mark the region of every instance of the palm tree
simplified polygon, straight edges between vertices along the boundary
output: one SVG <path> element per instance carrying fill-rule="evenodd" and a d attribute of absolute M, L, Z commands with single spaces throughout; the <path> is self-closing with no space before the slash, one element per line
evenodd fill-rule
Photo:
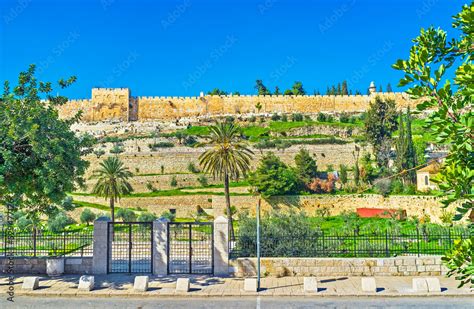
<path fill-rule="evenodd" d="M 114 203 L 120 199 L 122 195 L 130 194 L 134 190 L 128 181 L 128 179 L 134 175 L 125 167 L 118 157 L 115 156 L 106 158 L 103 162 L 100 163 L 100 168 L 93 171 L 93 173 L 90 179 L 97 179 L 97 181 L 93 188 L 92 193 L 110 200 L 111 216 L 112 223 L 115 219 L 114 208 Z"/>
<path fill-rule="evenodd" d="M 238 179 L 241 175 L 245 177 L 250 170 L 250 163 L 253 153 L 245 144 L 241 142 L 240 127 L 231 123 L 221 123 L 214 126 L 210 126 L 210 135 L 212 148 L 200 155 L 199 160 L 201 166 L 204 172 L 212 174 L 214 178 L 218 178 L 224 181 L 224 187 L 228 221 L 232 240 L 234 236 L 229 188 L 229 179 Z"/>

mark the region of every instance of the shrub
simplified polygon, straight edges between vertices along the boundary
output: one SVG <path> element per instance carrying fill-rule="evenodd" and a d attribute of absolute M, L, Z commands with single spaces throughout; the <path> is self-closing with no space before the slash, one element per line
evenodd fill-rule
<path fill-rule="evenodd" d="M 176 146 L 171 142 L 156 142 L 158 143 L 150 144 L 148 146 L 151 150 L 155 150 L 157 148 L 170 148 Z"/>
<path fill-rule="evenodd" d="M 23 216 L 21 216 L 17 219 L 16 220 L 16 226 L 21 230 L 25 230 L 31 228 L 33 225 L 33 221 L 25 216 L 24 214 Z"/>
<path fill-rule="evenodd" d="M 294 122 L 299 122 L 303 121 L 303 115 L 299 113 L 295 113 L 293 114 L 292 115 L 292 119 L 290 119 Z"/>
<path fill-rule="evenodd" d="M 138 221 L 141 222 L 151 222 L 157 219 L 156 215 L 148 212 L 142 212 L 138 217 Z"/>
<path fill-rule="evenodd" d="M 123 152 L 124 152 L 124 150 L 122 146 L 121 146 L 117 143 L 110 149 L 110 153 L 115 154 L 119 154 Z"/>
<path fill-rule="evenodd" d="M 316 208 L 315 215 L 318 217 L 325 218 L 330 216 L 330 206 L 323 206 L 317 209 Z"/>
<path fill-rule="evenodd" d="M 179 184 L 178 183 L 176 177 L 177 176 L 173 176 L 170 182 L 170 186 L 175 187 Z"/>
<path fill-rule="evenodd" d="M 93 151 L 94 154 L 97 158 L 98 159 L 103 155 L 105 154 L 105 151 L 102 149 L 97 149 Z"/>
<path fill-rule="evenodd" d="M 150 191 L 153 192 L 157 192 L 158 190 L 158 189 L 154 187 L 152 183 L 149 180 L 146 184 L 146 188 Z"/>
<path fill-rule="evenodd" d="M 416 186 L 413 184 L 408 184 L 404 186 L 403 191 L 404 194 L 412 195 L 416 194 Z"/>
<path fill-rule="evenodd" d="M 91 209 L 85 208 L 81 214 L 80 216 L 80 220 L 82 223 L 86 223 L 88 225 L 96 219 L 96 217 L 95 213 L 90 210 Z"/>
<path fill-rule="evenodd" d="M 65 227 L 70 224 L 74 223 L 74 221 L 64 212 L 60 212 L 54 216 L 49 218 L 47 224 L 48 229 L 51 231 L 56 233 L 64 231 Z"/>
<path fill-rule="evenodd" d="M 249 122 L 253 122 L 252 123 L 256 122 L 256 118 L 257 120 L 256 116 L 252 116 L 249 118 Z"/>
<path fill-rule="evenodd" d="M 310 115 L 305 115 L 304 117 L 305 121 L 311 122 L 312 120 Z"/>
<path fill-rule="evenodd" d="M 347 183 L 348 179 L 348 169 L 346 165 L 342 164 L 340 164 L 339 178 L 342 184 L 345 185 Z"/>
<path fill-rule="evenodd" d="M 348 114 L 346 113 L 342 113 L 339 117 L 339 121 L 342 123 L 348 123 L 350 118 Z"/>
<path fill-rule="evenodd" d="M 319 112 L 317 116 L 317 121 L 320 122 L 326 122 L 327 118 L 326 114 L 325 114 L 321 112 Z"/>
<path fill-rule="evenodd" d="M 119 208 L 117 212 L 116 213 L 116 217 L 122 219 L 122 221 L 127 222 L 132 222 L 136 221 L 136 215 L 134 211 L 128 208 Z"/>
<path fill-rule="evenodd" d="M 283 114 L 281 118 L 281 121 L 286 122 L 288 121 L 288 118 L 286 114 Z"/>
<path fill-rule="evenodd" d="M 165 211 L 159 216 L 162 218 L 167 219 L 172 222 L 176 219 L 176 215 L 170 211 Z"/>
<path fill-rule="evenodd" d="M 192 147 L 196 145 L 197 143 L 198 145 L 198 143 L 197 139 L 193 136 L 187 136 L 184 140 L 184 142 L 183 142 L 185 146 Z"/>
<path fill-rule="evenodd" d="M 395 180 L 391 183 L 391 193 L 394 194 L 399 194 L 403 192 L 404 188 L 403 184 L 399 179 Z"/>
<path fill-rule="evenodd" d="M 271 120 L 273 121 L 277 121 L 281 119 L 281 117 L 276 113 L 275 113 L 271 116 Z"/>
<path fill-rule="evenodd" d="M 332 164 L 328 164 L 326 168 L 326 172 L 333 172 L 334 170 L 334 166 Z"/>
<path fill-rule="evenodd" d="M 174 133 L 174 136 L 178 139 L 178 143 L 181 144 L 182 144 L 183 140 L 188 137 L 188 135 L 185 131 L 179 130 Z"/>
<path fill-rule="evenodd" d="M 105 218 L 109 220 L 111 220 L 110 214 L 108 213 L 101 213 L 97 215 L 97 218 Z"/>
<path fill-rule="evenodd" d="M 389 195 L 391 187 L 391 180 L 389 179 L 380 179 L 375 182 L 375 186 L 377 193 L 381 194 L 382 196 L 386 197 Z"/>
<path fill-rule="evenodd" d="M 334 192 L 335 188 L 335 182 L 336 180 L 334 175 L 329 173 L 327 181 L 319 178 L 314 178 L 308 186 L 308 189 L 312 192 L 320 194 L 321 193 L 330 193 Z"/>
<path fill-rule="evenodd" d="M 197 179 L 197 180 L 200 184 L 203 188 L 204 187 L 208 186 L 208 180 L 206 176 L 204 175 L 200 175 Z"/>
<path fill-rule="evenodd" d="M 262 216 L 260 221 L 261 229 L 261 246 L 264 256 L 269 257 L 313 256 L 316 251 L 316 242 L 304 241 L 308 239 L 317 239 L 320 234 L 317 229 L 312 228 L 307 216 L 302 212 L 297 212 L 291 211 L 287 213 L 279 212 L 274 212 L 268 213 Z M 256 219 L 245 214 L 239 215 L 239 225 L 237 242 L 236 246 L 242 250 L 242 256 L 254 257 L 256 254 Z"/>
<path fill-rule="evenodd" d="M 189 162 L 187 168 L 189 172 L 194 173 L 198 173 L 200 172 L 198 168 L 197 168 L 193 162 Z"/>
<path fill-rule="evenodd" d="M 442 223 L 449 225 L 453 223 L 453 220 L 455 213 L 451 211 L 447 211 L 446 209 L 443 209 L 441 213 L 440 219 Z"/>
<path fill-rule="evenodd" d="M 359 216 L 356 212 L 350 211 L 345 211 L 341 213 L 341 216 L 344 222 L 344 228 L 348 231 L 358 231 L 361 225 L 361 220 Z"/>

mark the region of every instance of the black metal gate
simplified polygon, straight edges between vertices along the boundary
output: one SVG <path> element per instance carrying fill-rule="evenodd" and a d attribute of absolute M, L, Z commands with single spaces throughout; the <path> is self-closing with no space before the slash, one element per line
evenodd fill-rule
<path fill-rule="evenodd" d="M 108 273 L 153 273 L 153 227 L 152 222 L 108 222 L 107 257 L 107 267 Z"/>
<path fill-rule="evenodd" d="M 213 266 L 214 258 L 213 249 L 214 245 L 213 230 L 213 223 L 209 222 L 168 222 L 168 274 L 213 274 L 214 270 Z"/>

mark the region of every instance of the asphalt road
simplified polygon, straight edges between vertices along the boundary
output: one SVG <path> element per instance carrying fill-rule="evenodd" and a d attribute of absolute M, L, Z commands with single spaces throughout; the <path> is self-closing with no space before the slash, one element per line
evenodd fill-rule
<path fill-rule="evenodd" d="M 437 297 L 387 298 L 375 297 L 369 298 L 365 297 L 351 298 L 344 297 L 334 298 L 325 297 L 320 299 L 314 298 L 295 297 L 279 298 L 260 297 L 246 298 L 171 298 L 149 298 L 143 299 L 121 298 L 59 298 L 17 297 L 13 304 L 3 297 L 0 301 L 0 308 L 63 308 L 99 308 L 103 309 L 108 308 L 204 308 L 216 308 L 220 309 L 231 308 L 267 308 L 271 309 L 288 308 L 416 308 L 474 308 L 474 297 Z"/>

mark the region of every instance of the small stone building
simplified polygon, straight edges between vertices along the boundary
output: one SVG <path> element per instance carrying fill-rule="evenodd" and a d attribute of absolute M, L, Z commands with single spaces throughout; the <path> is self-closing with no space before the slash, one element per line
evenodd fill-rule
<path fill-rule="evenodd" d="M 432 179 L 435 175 L 439 173 L 440 169 L 440 164 L 436 161 L 432 163 L 421 169 L 417 170 L 417 190 L 423 192 L 431 190 L 437 190 L 438 188 L 437 184 L 432 181 Z"/>

